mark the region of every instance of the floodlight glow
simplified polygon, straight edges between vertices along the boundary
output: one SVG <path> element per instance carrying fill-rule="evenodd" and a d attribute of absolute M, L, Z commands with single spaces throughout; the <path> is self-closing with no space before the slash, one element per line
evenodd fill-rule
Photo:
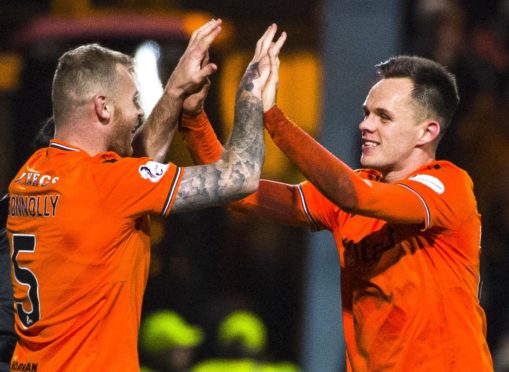
<path fill-rule="evenodd" d="M 136 74 L 141 106 L 145 112 L 145 116 L 148 117 L 159 99 L 162 95 L 163 91 L 163 87 L 159 77 L 158 66 L 158 62 L 160 55 L 160 49 L 158 44 L 152 41 L 143 42 L 137 49 L 134 58 L 135 62 L 134 66 Z"/>

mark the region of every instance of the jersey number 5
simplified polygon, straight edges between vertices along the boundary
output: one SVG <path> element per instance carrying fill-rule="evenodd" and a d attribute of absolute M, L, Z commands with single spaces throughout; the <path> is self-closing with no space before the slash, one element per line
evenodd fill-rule
<path fill-rule="evenodd" d="M 29 327 L 35 323 L 40 319 L 40 312 L 39 297 L 38 282 L 36 277 L 32 271 L 19 265 L 17 261 L 18 253 L 34 253 L 36 246 L 36 239 L 35 235 L 18 234 L 14 234 L 12 238 L 12 261 L 14 269 L 15 280 L 22 285 L 27 286 L 28 288 L 27 296 L 32 308 L 30 312 L 25 311 L 22 302 L 16 302 L 16 307 L 19 318 L 25 327 Z"/>

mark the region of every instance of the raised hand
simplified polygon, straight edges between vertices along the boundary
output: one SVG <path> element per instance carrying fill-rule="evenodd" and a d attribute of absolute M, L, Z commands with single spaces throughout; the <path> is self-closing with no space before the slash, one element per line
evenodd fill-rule
<path fill-rule="evenodd" d="M 239 85 L 236 98 L 234 123 L 232 133 L 219 160 L 214 163 L 186 168 L 176 198 L 172 211 L 177 212 L 190 210 L 208 206 L 223 204 L 244 197 L 257 189 L 264 157 L 263 109 L 262 104 L 262 89 L 266 85 L 271 69 L 271 63 L 268 53 L 271 46 L 278 44 L 280 49 L 284 41 L 273 43 L 273 39 L 278 27 L 274 24 L 267 29 L 262 37 L 258 40 L 253 58 L 249 64 Z M 198 106 L 189 104 L 188 109 L 192 109 Z"/>
<path fill-rule="evenodd" d="M 267 79 L 263 89 L 263 110 L 266 111 L 275 105 L 279 77 L 278 73 L 279 67 L 279 60 L 278 56 L 281 49 L 286 40 L 287 35 L 283 32 L 275 43 L 272 40 L 277 30 L 277 26 L 273 24 L 269 26 L 262 37 L 258 40 L 253 58 L 249 64 L 243 82 L 250 81 L 252 85 L 246 84 L 245 89 L 258 88 L 263 83 L 263 79 Z M 183 113 L 194 116 L 200 113 L 203 109 L 204 103 L 210 87 L 210 79 L 206 78 L 198 91 L 186 97 L 183 104 Z M 202 67 L 206 66 L 209 62 L 208 55 L 208 51 L 202 63 Z M 256 83 L 252 80 L 256 78 L 261 78 Z M 266 76 L 268 68 L 269 75 Z"/>
<path fill-rule="evenodd" d="M 222 21 L 218 20 L 212 19 L 194 32 L 191 37 L 187 47 L 174 70 L 167 84 L 165 89 L 176 91 L 177 96 L 185 97 L 200 90 L 209 77 L 217 70 L 217 65 L 208 62 L 208 51 L 212 43 L 220 32 Z"/>
<path fill-rule="evenodd" d="M 198 91 L 186 97 L 183 103 L 183 113 L 193 116 L 197 115 L 202 111 L 204 107 L 204 103 L 208 93 L 210 86 L 210 78 L 205 78 L 201 87 Z M 205 57 L 202 63 L 202 67 L 203 67 L 209 64 L 209 57 L 207 52 Z"/>
<path fill-rule="evenodd" d="M 264 149 L 263 144 L 263 134 L 258 126 L 261 122 L 263 128 L 263 119 L 262 90 L 266 83 L 269 77 L 271 67 L 268 52 L 273 43 L 273 39 L 277 30 L 276 24 L 272 24 L 267 29 L 260 39 L 257 42 L 254 55 L 245 72 L 241 80 L 237 93 L 235 105 L 234 125 L 231 137 L 225 148 L 247 147 L 254 142 L 258 142 L 261 137 L 261 152 L 263 153 Z M 252 150 L 258 146 L 251 146 Z M 255 155 L 252 159 L 256 159 Z M 257 166 L 261 166 L 260 162 Z M 263 161 L 263 154 L 261 160 Z"/>
<path fill-rule="evenodd" d="M 272 43 L 268 51 L 269 58 L 270 62 L 270 74 L 266 83 L 263 89 L 262 94 L 263 111 L 266 112 L 271 108 L 276 105 L 276 100 L 279 81 L 279 69 L 280 61 L 278 56 L 280 51 L 286 40 L 287 35 L 284 31 L 275 43 Z"/>
<path fill-rule="evenodd" d="M 253 58 L 249 64 L 241 81 L 237 95 L 241 94 L 244 91 L 249 91 L 255 96 L 261 98 L 261 93 L 270 74 L 270 70 L 271 68 L 268 53 L 270 47 L 277 30 L 277 25 L 273 24 L 267 28 L 267 29 L 260 39 L 257 42 Z"/>
<path fill-rule="evenodd" d="M 208 50 L 214 40 L 220 32 L 222 21 L 213 19 L 205 24 L 193 33 L 187 47 L 167 83 L 163 94 L 133 141 L 134 155 L 139 156 L 149 156 L 158 161 L 164 161 L 178 124 L 178 119 L 181 113 L 183 103 L 186 97 L 204 88 L 208 81 L 208 77 L 217 70 L 217 65 L 208 62 Z M 201 103 L 202 105 L 206 95 L 205 89 Z"/>

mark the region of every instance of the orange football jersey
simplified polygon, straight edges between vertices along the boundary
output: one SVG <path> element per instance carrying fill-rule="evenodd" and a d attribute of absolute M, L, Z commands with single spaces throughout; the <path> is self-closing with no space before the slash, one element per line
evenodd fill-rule
<path fill-rule="evenodd" d="M 371 187 L 361 189 L 371 194 L 357 195 L 363 202 L 362 209 L 366 215 L 389 216 L 423 216 L 424 225 L 396 224 L 381 219 L 346 213 L 324 196 L 309 181 L 297 186 L 261 180 L 259 190 L 242 200 L 233 204 L 237 209 L 254 213 L 282 223 L 310 227 L 314 230 L 328 229 L 333 233 L 340 258 L 343 323 L 347 353 L 347 370 L 352 371 L 423 371 L 493 371 L 493 366 L 486 340 L 486 318 L 477 296 L 480 277 L 479 266 L 481 225 L 471 180 L 468 174 L 448 161 L 434 161 L 410 174 L 397 185 L 380 184 L 378 172 L 363 170 L 357 172 Z M 207 163 L 217 160 L 222 150 L 205 114 L 194 117 L 183 116 L 181 131 L 196 161 Z M 276 106 L 265 113 L 265 126 L 272 128 L 275 123 L 290 122 Z M 277 136 L 288 145 L 294 139 L 292 126 L 284 126 L 288 132 L 278 128 Z M 421 203 L 408 203 L 414 196 L 419 199 Z M 317 166 L 317 170 L 324 170 L 325 161 Z M 408 210 L 410 204 L 415 205 L 414 210 Z"/>
<path fill-rule="evenodd" d="M 480 240 L 481 227 L 471 180 L 465 172 L 447 161 L 436 161 L 415 171 L 398 184 L 416 194 L 422 202 L 422 209 L 414 212 L 425 214 L 425 226 L 390 224 L 383 220 L 346 213 L 326 199 L 314 186 L 307 182 L 301 185 L 303 210 L 315 227 L 332 231 L 336 242 L 340 259 L 342 303 L 348 370 L 361 371 L 492 371 L 493 367 L 485 336 L 487 320 L 478 300 Z M 409 208 L 393 199 L 393 204 L 384 203 L 385 208 Z M 361 178 L 373 178 L 373 172 L 360 171 Z"/>
<path fill-rule="evenodd" d="M 122 158 L 111 152 L 91 156 L 79 148 L 54 140 L 49 146 L 34 153 L 10 184 L 9 214 L 7 227 L 13 265 L 12 277 L 16 311 L 16 328 L 19 338 L 11 363 L 11 370 L 61 371 L 139 371 L 137 346 L 142 300 L 147 280 L 150 255 L 149 213 L 167 216 L 170 211 L 184 170 L 172 164 L 160 164 L 148 158 Z"/>

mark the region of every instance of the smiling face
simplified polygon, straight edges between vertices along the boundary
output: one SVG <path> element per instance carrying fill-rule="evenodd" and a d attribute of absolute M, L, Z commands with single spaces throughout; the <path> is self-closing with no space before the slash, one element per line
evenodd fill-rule
<path fill-rule="evenodd" d="M 111 146 L 110 150 L 114 151 L 121 156 L 131 156 L 133 152 L 132 143 L 136 130 L 140 127 L 143 121 L 143 117 L 144 113 L 138 101 L 139 95 L 135 81 L 134 74 L 129 69 L 122 65 L 117 65 L 117 72 L 118 74 L 113 103 L 114 112 L 112 126 Z"/>
<path fill-rule="evenodd" d="M 412 99 L 411 94 L 414 85 L 409 78 L 390 78 L 381 80 L 372 87 L 363 105 L 365 116 L 359 127 L 362 137 L 362 148 L 361 165 L 366 168 L 376 169 L 386 175 L 392 172 L 401 172 L 410 171 L 421 164 L 415 164 L 415 159 L 419 157 L 421 143 L 426 130 L 426 122 L 422 111 Z"/>

